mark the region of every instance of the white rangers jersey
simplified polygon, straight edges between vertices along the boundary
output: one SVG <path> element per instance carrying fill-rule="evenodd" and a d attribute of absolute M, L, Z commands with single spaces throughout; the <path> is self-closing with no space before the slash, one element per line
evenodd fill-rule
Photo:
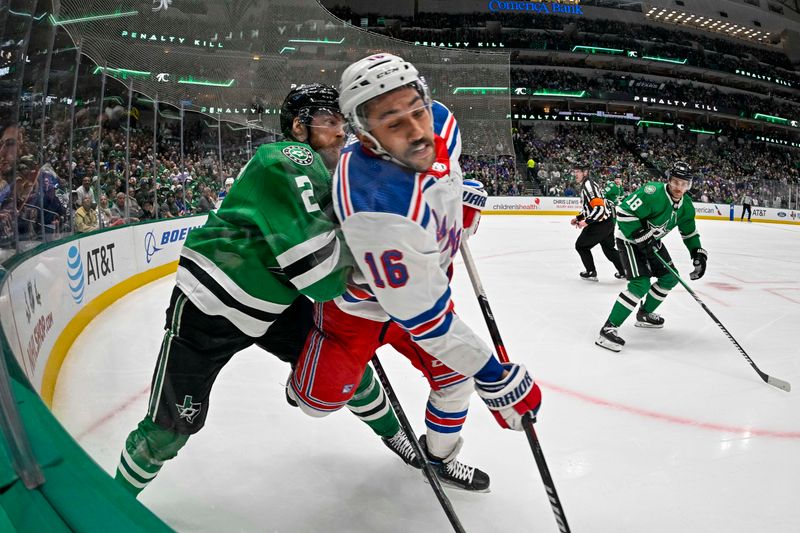
<path fill-rule="evenodd" d="M 340 158 L 333 184 L 334 209 L 344 236 L 358 266 L 345 293 L 335 300 L 338 307 L 350 314 L 377 321 L 393 320 L 410 333 L 414 341 L 449 367 L 465 375 L 474 375 L 485 366 L 492 356 L 491 351 L 455 313 L 450 291 L 448 271 L 459 248 L 462 231 L 462 175 L 458 160 L 461 148 L 459 128 L 454 117 L 445 106 L 434 101 L 432 108 L 434 123 L 436 160 L 426 172 L 418 172 L 375 156 L 356 143 L 346 148 Z"/>

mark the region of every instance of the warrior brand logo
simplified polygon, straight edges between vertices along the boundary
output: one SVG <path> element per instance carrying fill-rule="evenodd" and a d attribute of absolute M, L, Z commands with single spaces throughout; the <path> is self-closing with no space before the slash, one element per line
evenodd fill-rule
<path fill-rule="evenodd" d="M 146 261 L 149 265 L 153 256 L 157 252 L 163 249 L 156 246 L 156 239 L 154 233 L 151 231 L 145 235 L 144 244 L 146 257 Z"/>
<path fill-rule="evenodd" d="M 296 145 L 284 147 L 282 153 L 289 159 L 297 164 L 305 166 L 310 166 L 314 160 L 313 153 L 308 149 L 304 147 Z"/>
<path fill-rule="evenodd" d="M 354 385 L 352 384 L 348 384 L 344 386 L 342 390 L 342 394 L 348 394 L 353 391 Z"/>
<path fill-rule="evenodd" d="M 484 399 L 484 401 L 490 408 L 499 409 L 514 405 L 521 399 L 524 394 L 530 387 L 533 382 L 532 377 L 526 373 L 526 374 L 520 383 L 511 391 L 501 397 Z"/>
<path fill-rule="evenodd" d="M 73 299 L 77 305 L 82 303 L 84 294 L 84 270 L 78 247 L 73 245 L 68 250 L 67 264 L 68 270 L 69 286 Z"/>
<path fill-rule="evenodd" d="M 467 191 L 463 191 L 462 203 L 481 208 L 485 206 L 487 199 L 487 197 L 479 194 Z"/>
<path fill-rule="evenodd" d="M 192 402 L 193 398 L 191 395 L 186 395 L 183 400 L 183 404 L 175 404 L 179 418 L 186 419 L 189 423 L 193 423 L 194 419 L 200 412 L 203 404 Z"/>

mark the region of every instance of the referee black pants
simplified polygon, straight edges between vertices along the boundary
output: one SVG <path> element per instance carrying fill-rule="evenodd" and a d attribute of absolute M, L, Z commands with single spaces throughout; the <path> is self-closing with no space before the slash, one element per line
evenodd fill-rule
<path fill-rule="evenodd" d="M 608 260 L 612 262 L 618 272 L 623 273 L 623 269 L 617 249 L 615 248 L 614 233 L 614 219 L 610 217 L 605 220 L 587 225 L 582 231 L 575 244 L 575 248 L 579 255 L 587 272 L 595 272 L 596 269 L 591 249 L 598 244 L 600 244 L 604 254 Z"/>

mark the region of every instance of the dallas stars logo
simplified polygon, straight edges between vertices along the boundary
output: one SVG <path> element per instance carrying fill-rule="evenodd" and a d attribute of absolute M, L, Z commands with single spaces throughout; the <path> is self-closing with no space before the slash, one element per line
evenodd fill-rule
<path fill-rule="evenodd" d="M 196 403 L 192 402 L 193 397 L 190 395 L 186 395 L 182 404 L 175 404 L 178 412 L 179 418 L 184 418 L 190 423 L 192 423 L 196 415 L 200 413 L 202 407 L 202 403 Z"/>
<path fill-rule="evenodd" d="M 282 151 L 283 154 L 292 161 L 299 165 L 308 166 L 312 164 L 314 159 L 313 153 L 307 148 L 295 145 L 285 147 Z"/>

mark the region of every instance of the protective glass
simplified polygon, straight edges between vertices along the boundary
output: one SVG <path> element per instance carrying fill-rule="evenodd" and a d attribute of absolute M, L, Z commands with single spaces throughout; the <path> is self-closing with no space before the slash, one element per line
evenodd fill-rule
<path fill-rule="evenodd" d="M 391 128 L 396 122 L 399 126 L 408 116 L 415 119 L 420 118 L 422 113 L 431 113 L 431 103 L 425 103 L 419 106 L 403 112 L 389 116 L 379 120 L 361 120 L 366 125 L 367 131 L 371 131 L 381 126 L 386 125 Z"/>
<path fill-rule="evenodd" d="M 306 125 L 309 127 L 314 128 L 332 130 L 344 129 L 346 126 L 346 120 L 342 114 L 333 110 L 325 108 L 320 108 L 312 112 L 311 119 Z"/>

